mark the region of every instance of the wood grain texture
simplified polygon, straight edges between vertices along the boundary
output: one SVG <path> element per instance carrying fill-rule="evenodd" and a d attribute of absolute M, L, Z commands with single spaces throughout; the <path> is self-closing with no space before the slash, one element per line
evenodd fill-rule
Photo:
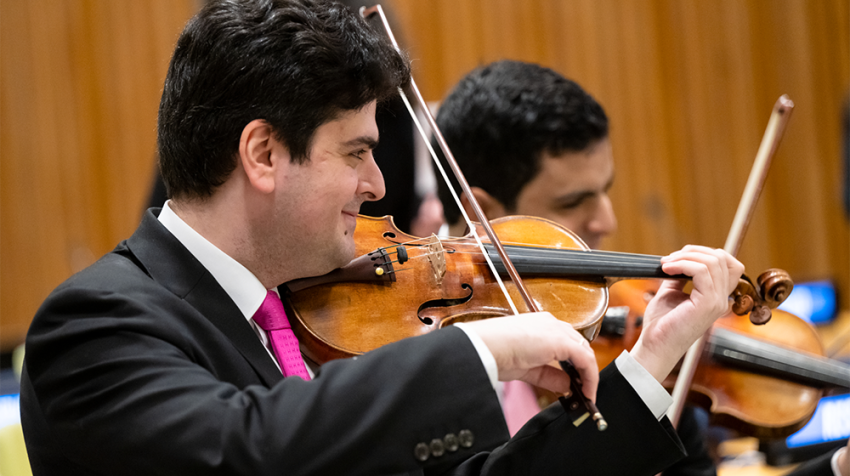
<path fill-rule="evenodd" d="M 0 121 L 0 185 L 2 204 L 0 211 L 0 261 L 3 267 L 0 276 L 0 349 L 6 351 L 21 342 L 38 305 L 55 286 L 105 253 L 134 231 L 151 186 L 154 168 L 156 113 L 168 62 L 179 32 L 197 7 L 196 0 L 148 0 L 136 2 L 115 2 L 104 0 L 4 0 L 0 5 L 0 77 L 2 83 Z"/>

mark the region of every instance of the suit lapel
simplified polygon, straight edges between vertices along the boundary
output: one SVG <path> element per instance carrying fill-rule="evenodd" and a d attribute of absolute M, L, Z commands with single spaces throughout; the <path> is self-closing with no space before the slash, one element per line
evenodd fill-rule
<path fill-rule="evenodd" d="M 237 306 L 213 277 L 189 251 L 158 221 L 154 213 L 158 213 L 158 209 L 149 209 L 145 214 L 142 222 L 132 237 L 127 240 L 128 247 L 154 280 L 187 302 L 227 336 L 234 346 L 251 365 L 266 385 L 271 386 L 283 378 L 281 373 L 271 360 L 267 352 Z"/>

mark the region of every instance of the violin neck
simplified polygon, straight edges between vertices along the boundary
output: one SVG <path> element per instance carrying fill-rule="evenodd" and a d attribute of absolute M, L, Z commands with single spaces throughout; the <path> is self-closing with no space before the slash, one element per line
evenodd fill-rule
<path fill-rule="evenodd" d="M 838 361 L 804 353 L 756 339 L 722 328 L 714 328 L 710 337 L 708 350 L 714 359 L 728 365 L 815 387 L 837 387 L 850 388 L 850 365 Z"/>
<path fill-rule="evenodd" d="M 619 278 L 686 278 L 686 276 L 669 276 L 661 270 L 660 256 L 613 252 L 542 248 L 505 245 L 508 255 L 519 273 L 525 277 L 571 277 L 592 280 L 615 280 Z M 485 245 L 491 260 L 500 274 L 508 273 L 493 245 Z"/>

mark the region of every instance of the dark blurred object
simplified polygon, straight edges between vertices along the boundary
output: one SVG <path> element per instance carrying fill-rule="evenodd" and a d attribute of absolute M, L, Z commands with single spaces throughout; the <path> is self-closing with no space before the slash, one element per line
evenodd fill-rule
<path fill-rule="evenodd" d="M 379 106 L 375 116 L 380 135 L 379 145 L 374 152 L 374 157 L 384 176 L 386 187 L 386 197 L 376 202 L 365 202 L 361 207 L 360 214 L 379 217 L 386 215 L 393 215 L 396 226 L 403 231 L 410 232 L 412 221 L 417 214 L 421 199 L 415 194 L 414 171 L 415 166 L 413 121 L 400 97 L 396 97 Z"/>
<path fill-rule="evenodd" d="M 838 449 L 846 445 L 846 440 L 838 440 L 793 448 L 789 448 L 784 440 L 773 440 L 759 443 L 759 451 L 765 454 L 767 464 L 773 466 L 782 466 L 806 461 L 810 461 L 816 465 L 815 459 L 828 458 Z"/>
<path fill-rule="evenodd" d="M 157 159 L 157 166 L 156 168 L 153 186 L 148 200 L 148 204 L 146 208 L 157 208 L 162 207 L 165 202 L 168 198 L 167 195 L 166 188 L 160 174 Z"/>

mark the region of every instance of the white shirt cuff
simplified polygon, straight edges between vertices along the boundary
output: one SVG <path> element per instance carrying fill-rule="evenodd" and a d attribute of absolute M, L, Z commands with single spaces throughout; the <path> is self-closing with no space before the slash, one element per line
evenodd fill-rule
<path fill-rule="evenodd" d="M 662 418 L 672 403 L 673 399 L 664 387 L 626 351 L 623 351 L 619 357 L 614 361 L 617 367 L 620 372 L 638 394 L 644 403 L 658 420 Z"/>
<path fill-rule="evenodd" d="M 459 328 L 466 333 L 478 354 L 487 374 L 491 384 L 495 391 L 500 388 L 500 383 L 498 380 L 498 368 L 494 357 L 486 345 L 477 333 L 462 323 L 457 323 L 452 326 Z"/>
<path fill-rule="evenodd" d="M 831 468 L 835 476 L 842 476 L 841 470 L 838 465 L 838 460 L 840 453 L 848 451 L 846 446 L 837 450 L 834 454 L 831 459 Z"/>

